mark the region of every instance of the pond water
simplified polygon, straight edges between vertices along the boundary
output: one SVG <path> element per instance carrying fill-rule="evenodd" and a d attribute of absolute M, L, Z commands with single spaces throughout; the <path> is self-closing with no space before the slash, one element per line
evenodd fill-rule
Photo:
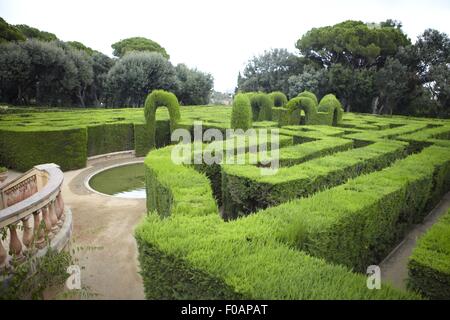
<path fill-rule="evenodd" d="M 99 192 L 110 195 L 123 198 L 146 198 L 145 184 L 144 171 L 144 167 L 143 163 L 133 163 L 108 169 L 93 176 L 89 181 L 89 186 L 93 189 Z"/>

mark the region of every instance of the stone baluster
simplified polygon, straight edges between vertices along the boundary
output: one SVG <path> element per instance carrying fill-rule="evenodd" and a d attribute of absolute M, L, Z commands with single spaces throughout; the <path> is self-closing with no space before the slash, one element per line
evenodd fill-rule
<path fill-rule="evenodd" d="M 56 234 L 59 228 L 58 225 L 58 219 L 56 213 L 56 204 L 55 206 L 56 201 L 54 200 L 52 200 L 49 205 L 49 209 L 50 219 L 52 226 L 52 231 L 55 235 Z"/>
<path fill-rule="evenodd" d="M 34 234 L 36 246 L 37 248 L 41 248 L 45 246 L 44 228 L 41 227 L 41 214 L 42 210 L 39 210 L 33 213 L 34 217 Z"/>
<path fill-rule="evenodd" d="M 4 264 L 6 261 L 7 257 L 7 253 L 4 247 L 3 246 L 1 238 L 0 241 L 0 266 Z"/>
<path fill-rule="evenodd" d="M 53 238 L 52 229 L 52 223 L 50 219 L 49 207 L 48 205 L 44 207 L 43 206 L 42 211 L 43 218 L 45 225 L 46 233 L 50 240 L 51 239 Z"/>
<path fill-rule="evenodd" d="M 64 203 L 61 191 L 59 191 L 57 198 L 58 205 L 60 212 L 59 219 L 63 221 L 64 221 Z"/>
<path fill-rule="evenodd" d="M 22 257 L 21 256 L 22 250 L 22 244 L 17 234 L 16 226 L 15 224 L 11 224 L 10 226 L 9 224 L 10 236 L 10 253 L 14 256 L 18 258 Z"/>
<path fill-rule="evenodd" d="M 29 249 L 33 241 L 33 233 L 32 228 L 29 223 L 30 216 L 28 216 L 22 219 L 23 228 L 23 232 L 22 241 L 25 246 Z"/>

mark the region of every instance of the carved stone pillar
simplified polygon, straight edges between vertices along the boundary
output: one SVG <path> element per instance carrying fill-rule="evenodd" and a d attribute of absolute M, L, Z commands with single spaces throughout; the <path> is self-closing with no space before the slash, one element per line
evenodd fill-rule
<path fill-rule="evenodd" d="M 0 240 L 0 266 L 6 262 L 7 257 L 7 253 L 4 247 L 3 247 L 1 239 Z"/>
<path fill-rule="evenodd" d="M 23 227 L 23 232 L 22 241 L 26 248 L 30 248 L 31 245 L 33 240 L 33 233 L 32 228 L 29 223 L 29 220 L 30 216 L 29 216 L 22 219 Z"/>
<path fill-rule="evenodd" d="M 56 210 L 55 201 L 51 201 L 49 205 L 49 214 L 52 227 L 52 232 L 56 234 L 59 229 L 58 224 L 58 219 L 56 214 Z"/>
<path fill-rule="evenodd" d="M 42 214 L 45 225 L 46 235 L 47 235 L 49 239 L 51 239 L 53 238 L 52 229 L 52 223 L 50 219 L 49 206 L 46 206 L 42 208 Z"/>
<path fill-rule="evenodd" d="M 41 225 L 41 214 L 42 210 L 40 210 L 33 213 L 34 219 L 34 234 L 35 244 L 38 249 L 42 248 L 45 246 L 45 242 L 44 225 Z"/>
<path fill-rule="evenodd" d="M 10 235 L 10 253 L 15 256 L 18 257 L 20 257 L 22 252 L 22 244 L 17 234 L 16 227 L 16 225 L 12 224 L 13 225 L 9 225 Z"/>
<path fill-rule="evenodd" d="M 62 192 L 60 191 L 57 197 L 58 205 L 58 206 L 60 210 L 60 214 L 59 219 L 63 221 L 64 221 L 65 216 L 64 213 L 64 203 L 62 195 Z"/>

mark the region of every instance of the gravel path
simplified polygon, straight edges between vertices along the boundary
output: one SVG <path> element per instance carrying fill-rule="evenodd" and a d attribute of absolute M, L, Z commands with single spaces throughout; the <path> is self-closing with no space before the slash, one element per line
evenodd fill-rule
<path fill-rule="evenodd" d="M 422 223 L 415 226 L 404 239 L 382 262 L 380 266 L 382 277 L 382 281 L 388 281 L 394 286 L 401 289 L 406 289 L 406 281 L 408 277 L 408 268 L 407 270 L 408 259 L 411 255 L 416 243 L 417 239 L 429 229 L 437 220 L 440 216 L 447 212 L 450 207 L 450 192 L 448 192 L 441 201 L 427 216 Z"/>

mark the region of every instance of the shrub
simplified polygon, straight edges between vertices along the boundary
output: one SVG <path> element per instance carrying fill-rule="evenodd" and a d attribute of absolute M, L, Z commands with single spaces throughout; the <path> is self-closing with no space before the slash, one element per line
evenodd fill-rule
<path fill-rule="evenodd" d="M 150 299 L 349 299 L 419 299 L 416 294 L 400 292 L 384 284 L 381 290 L 367 290 L 366 277 L 351 272 L 348 268 L 327 263 L 288 246 L 267 234 L 268 229 L 278 227 L 272 224 L 273 218 L 264 215 L 258 215 L 265 223 L 241 225 L 249 218 L 241 219 L 225 223 L 219 216 L 218 208 L 213 205 L 212 191 L 207 180 L 201 174 L 181 165 L 176 165 L 166 159 L 170 158 L 171 146 L 150 152 L 145 162 L 149 173 L 165 188 L 164 193 L 170 194 L 165 205 L 161 207 L 165 214 L 157 209 L 159 214 L 167 217 L 162 219 L 150 208 L 150 212 L 137 228 L 135 234 L 138 245 L 139 257 L 146 297 Z M 188 189 L 193 186 L 204 189 L 193 192 Z M 154 190 L 155 196 L 161 195 L 160 190 Z"/>
<path fill-rule="evenodd" d="M 342 264 L 362 271 L 369 265 L 378 263 L 402 238 L 412 224 L 420 222 L 427 213 L 450 187 L 450 149 L 433 146 L 399 161 L 392 166 L 377 172 L 360 176 L 340 186 L 318 193 L 312 197 L 296 200 L 265 210 L 236 221 L 242 229 L 255 225 L 266 231 L 268 237 L 273 237 L 289 245 L 305 251 L 314 256 L 323 258 L 331 262 Z"/>
<path fill-rule="evenodd" d="M 93 126 L 88 126 L 88 156 L 92 156 L 102 154 L 119 151 L 130 150 L 134 149 L 134 130 L 132 124 L 122 124 L 105 124 Z"/>
<path fill-rule="evenodd" d="M 272 113 L 273 103 L 269 96 L 267 94 L 263 93 L 258 93 L 251 96 L 250 101 L 251 104 L 253 121 L 260 121 L 271 120 L 272 118 Z"/>
<path fill-rule="evenodd" d="M 85 167 L 87 158 L 87 132 L 86 128 L 65 129 L 52 130 L 49 128 L 45 130 L 27 131 L 0 130 L 0 163 L 8 167 L 16 169 L 20 171 L 26 171 L 39 164 L 48 163 L 55 163 L 59 165 L 62 170 L 71 170 Z"/>
<path fill-rule="evenodd" d="M 408 274 L 409 272 L 408 286 L 433 299 L 450 299 L 450 210 L 440 218 L 437 223 L 432 226 L 418 241 L 408 262 Z"/>
<path fill-rule="evenodd" d="M 246 130 L 252 127 L 252 110 L 251 106 L 250 101 L 246 94 L 237 94 L 234 98 L 231 117 L 231 129 L 241 129 Z"/>
<path fill-rule="evenodd" d="M 262 175 L 258 166 L 252 165 L 222 165 L 222 188 L 224 204 L 224 214 L 228 218 L 235 218 L 267 207 L 272 206 L 298 198 L 307 196 L 319 191 L 342 183 L 359 175 L 386 167 L 395 160 L 404 156 L 406 144 L 395 141 L 385 141 L 376 143 L 362 148 L 354 149 L 325 156 L 327 153 L 340 151 L 342 147 L 339 145 L 331 149 L 324 144 L 320 145 L 315 154 L 319 158 L 289 167 L 281 167 L 275 174 L 266 176 Z M 291 154 L 291 163 L 305 155 L 301 152 Z M 285 157 L 283 149 L 280 149 L 281 158 Z M 299 150 L 303 149 L 301 144 Z"/>
<path fill-rule="evenodd" d="M 286 96 L 283 92 L 277 91 L 270 93 L 269 96 L 272 100 L 274 105 L 274 107 L 283 107 L 287 104 L 288 100 Z"/>
<path fill-rule="evenodd" d="M 146 123 L 147 128 L 149 132 L 150 142 L 150 148 L 156 147 L 156 108 L 163 106 L 168 108 L 170 119 L 170 130 L 171 132 L 175 129 L 177 124 L 181 117 L 180 112 L 179 104 L 176 96 L 172 93 L 162 90 L 155 90 L 147 96 L 145 103 L 144 112 Z"/>

